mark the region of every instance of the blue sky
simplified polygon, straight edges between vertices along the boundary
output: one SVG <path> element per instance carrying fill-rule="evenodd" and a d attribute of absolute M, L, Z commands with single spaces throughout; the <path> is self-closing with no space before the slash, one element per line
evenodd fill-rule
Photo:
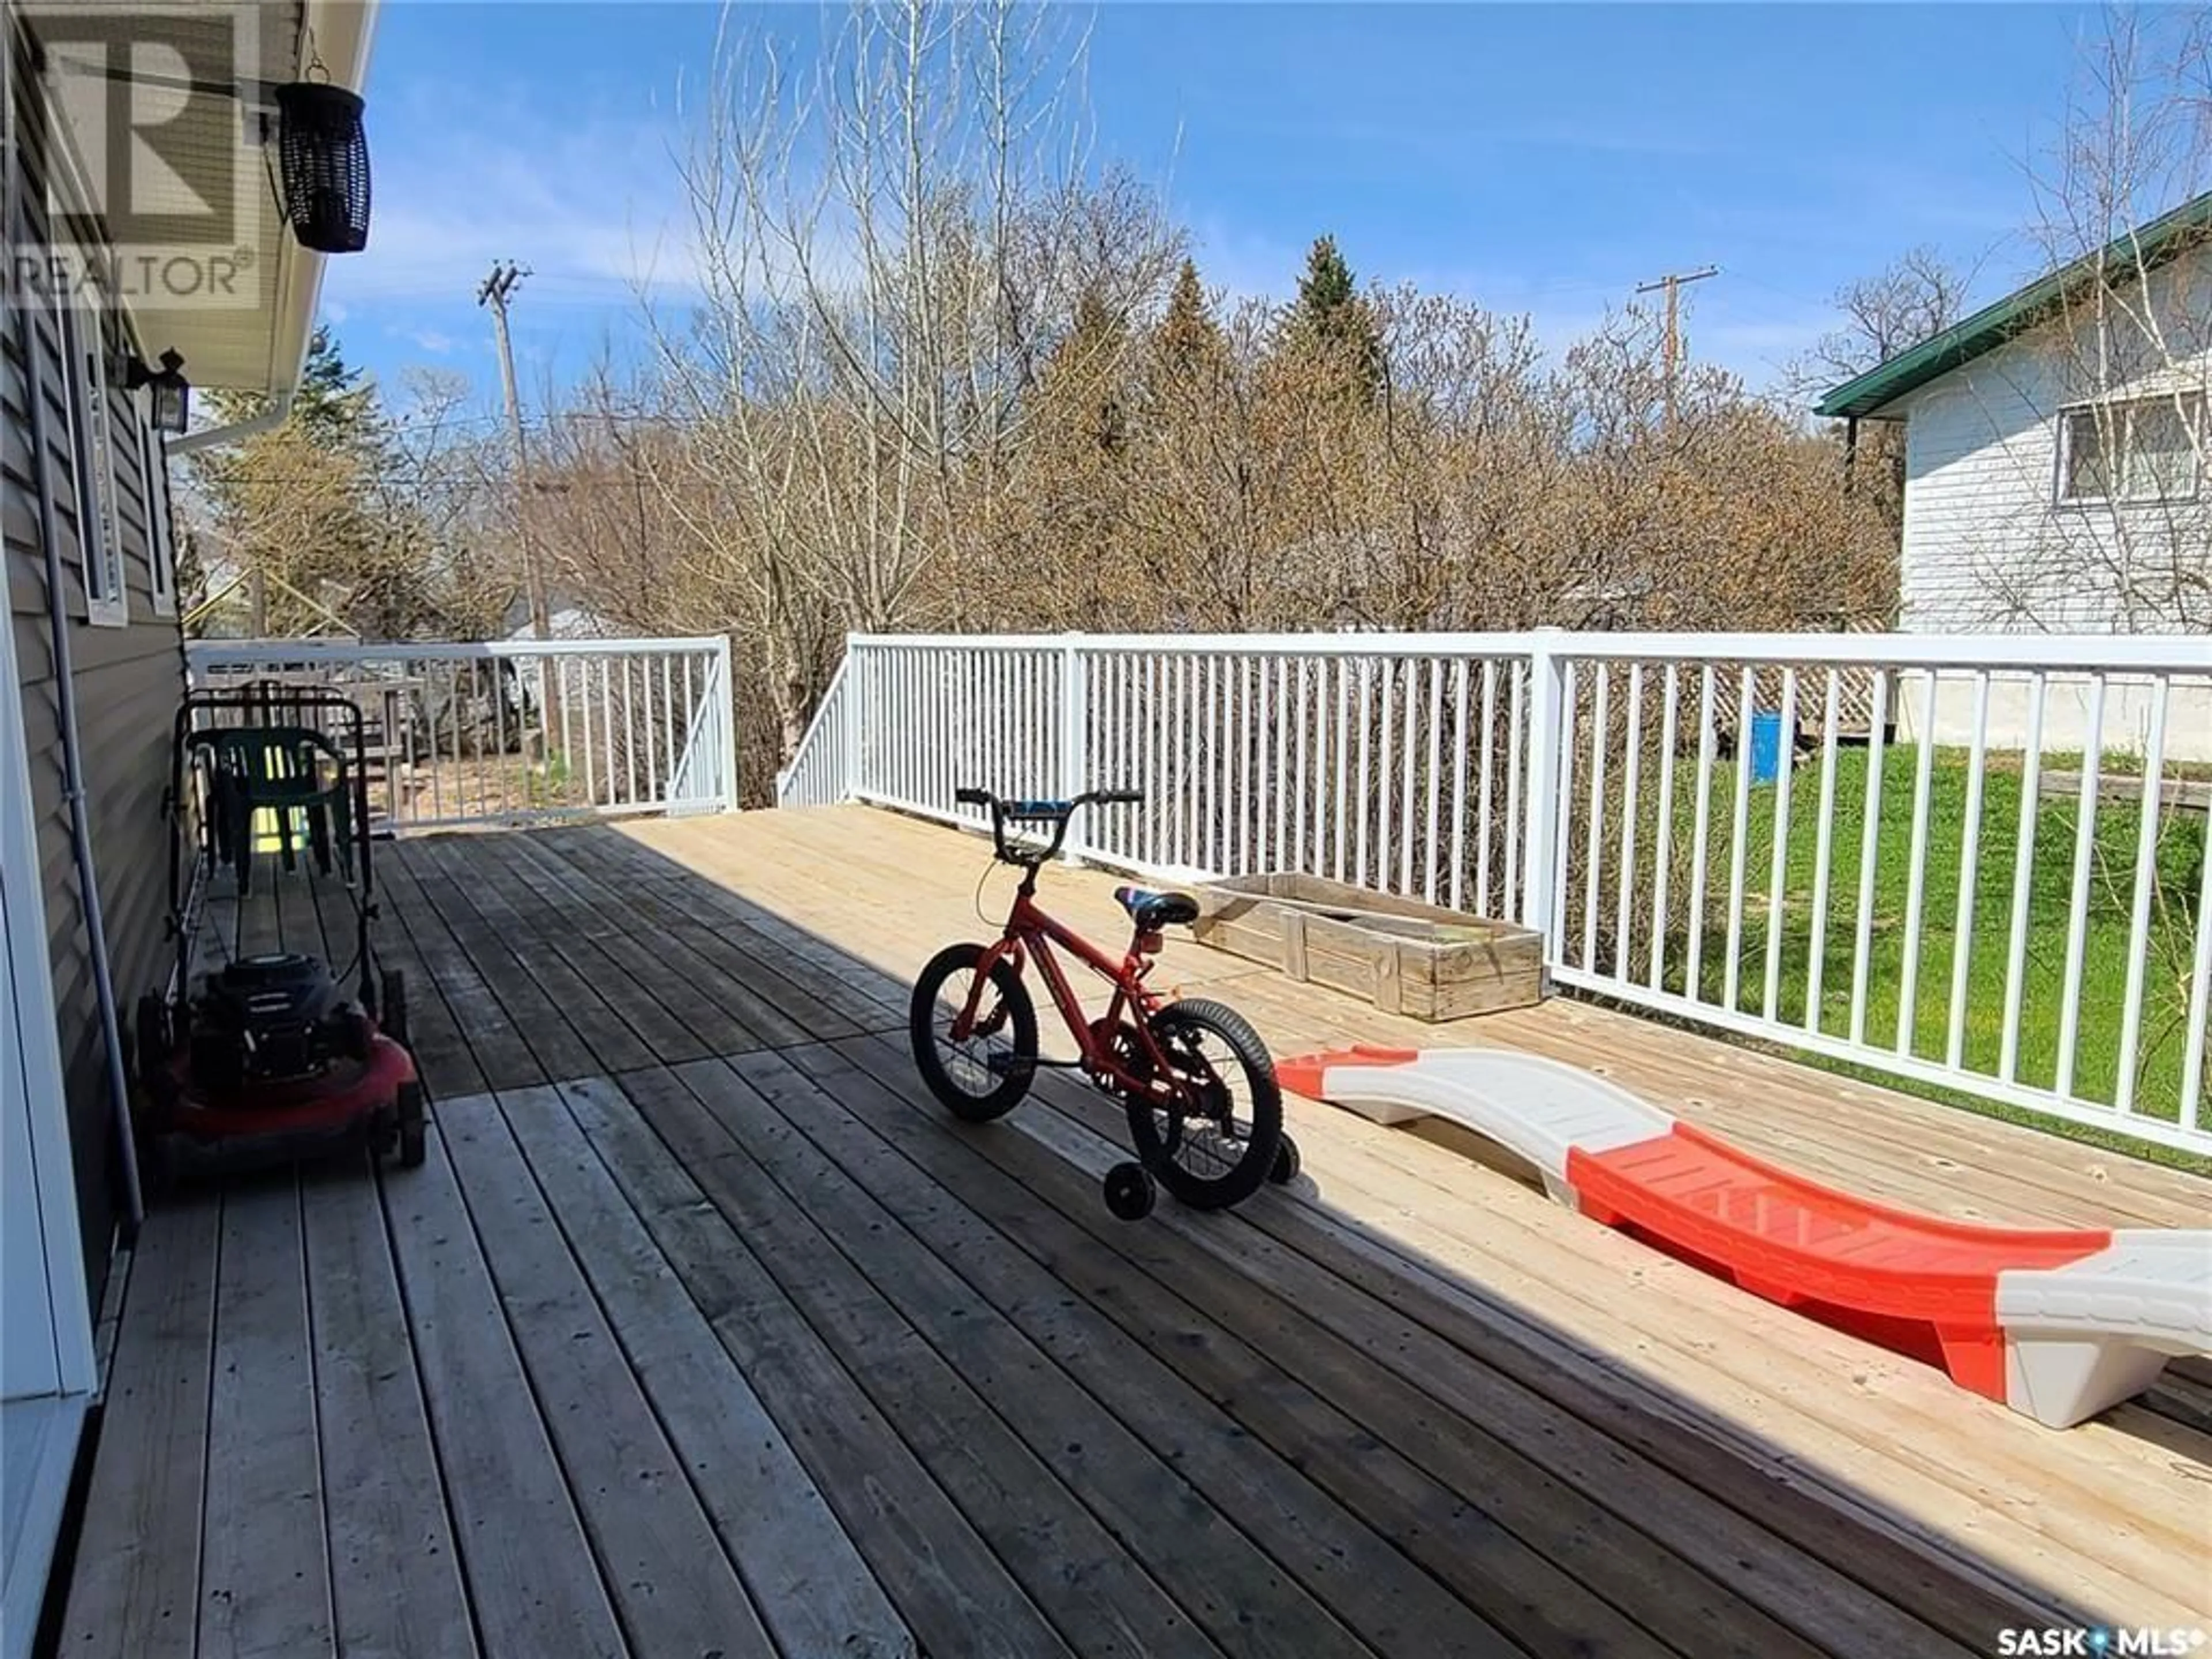
<path fill-rule="evenodd" d="M 2074 82 L 2085 11 L 2060 6 L 1186 4 L 1155 0 L 1091 11 L 1088 91 L 1097 158 L 1127 162 L 1165 192 L 1210 282 L 1239 293 L 1286 294 L 1313 235 L 1333 232 L 1362 279 L 1409 280 L 1533 317 L 1547 342 L 1560 343 L 1660 273 L 1715 263 L 1723 274 L 1694 290 L 1692 349 L 1764 386 L 1779 364 L 1831 324 L 1833 289 L 1922 242 L 1979 271 L 1977 295 L 1991 298 L 2032 272 L 2033 183 Z M 673 150 L 684 142 L 678 88 L 708 67 L 720 9 L 702 0 L 386 0 L 368 87 L 377 204 L 369 252 L 331 263 L 325 303 L 347 354 L 389 383 L 417 363 L 465 374 L 487 404 L 496 386 L 488 321 L 473 293 L 494 259 L 512 257 L 533 269 L 514 313 L 527 399 L 634 338 L 636 277 L 667 274 L 677 219 Z M 811 4 L 767 10 L 763 21 L 805 38 L 823 15 Z"/>

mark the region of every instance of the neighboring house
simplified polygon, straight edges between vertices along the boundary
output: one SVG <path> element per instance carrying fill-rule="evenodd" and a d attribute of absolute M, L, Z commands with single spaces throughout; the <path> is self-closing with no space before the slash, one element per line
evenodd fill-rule
<path fill-rule="evenodd" d="M 1830 392 L 1815 411 L 1823 417 L 1903 422 L 1905 460 L 1900 623 L 1907 632 L 2066 632 L 2202 635 L 2212 631 L 2212 193 L 2205 194 L 2010 295 Z M 2148 700 L 2140 687 L 2121 687 L 2107 702 L 2105 741 L 2114 748 L 2139 748 L 2147 731 Z M 2169 755 L 2212 760 L 2212 709 L 2169 709 Z M 2078 747 L 2084 732 L 2082 698 L 2071 698 L 2046 721 L 2052 746 Z M 1998 696 L 1995 741 L 2021 731 L 2020 713 Z M 1911 726 L 1914 700 L 1906 695 L 1899 721 Z M 1948 736 L 1952 710 L 1938 717 Z"/>
<path fill-rule="evenodd" d="M 303 80 L 314 60 L 342 85 L 361 84 L 374 0 L 207 0 L 158 9 L 5 0 L 0 5 L 8 264 L 0 334 L 0 506 L 9 615 L 0 657 L 0 1411 L 7 1451 L 0 1462 L 0 1659 L 27 1652 L 94 1373 L 91 1322 L 133 1190 L 118 1095 L 126 1059 L 114 1010 L 166 981 L 169 732 L 185 686 L 167 473 L 172 454 L 208 439 L 166 440 L 154 427 L 152 372 L 173 350 L 191 383 L 287 395 L 297 382 L 325 262 L 295 245 L 274 198 L 257 111 L 270 86 Z"/>

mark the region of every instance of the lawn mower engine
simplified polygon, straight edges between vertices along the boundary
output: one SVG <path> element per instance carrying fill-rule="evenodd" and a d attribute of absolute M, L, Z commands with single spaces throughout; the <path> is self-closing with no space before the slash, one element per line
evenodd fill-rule
<path fill-rule="evenodd" d="M 365 1127 L 372 1150 L 411 1168 L 426 1154 L 424 1093 L 406 1043 L 404 989 L 396 969 L 382 974 L 376 1016 L 344 995 L 325 964 L 313 957 L 289 953 L 243 957 L 204 977 L 200 994 L 186 1006 L 171 1006 L 150 994 L 138 1006 L 137 1044 L 148 1109 L 142 1123 L 153 1146 L 173 1133 L 202 1142 L 313 1136 Z"/>
<path fill-rule="evenodd" d="M 189 1044 L 191 1076 L 209 1092 L 224 1097 L 259 1085 L 304 1081 L 322 1076 L 338 1065 L 356 1066 L 367 1059 L 375 1029 L 363 1011 L 346 1000 L 325 963 L 304 954 L 283 953 L 243 957 L 206 976 L 204 994 L 192 1006 Z"/>

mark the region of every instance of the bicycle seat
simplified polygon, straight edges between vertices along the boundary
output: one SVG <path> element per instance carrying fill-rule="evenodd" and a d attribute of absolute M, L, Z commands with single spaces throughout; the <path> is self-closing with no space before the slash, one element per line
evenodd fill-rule
<path fill-rule="evenodd" d="M 1196 898 L 1186 894 L 1161 892 L 1139 887 L 1125 885 L 1115 889 L 1115 896 L 1139 928 L 1150 932 L 1169 925 L 1187 925 L 1194 921 L 1200 914 Z"/>

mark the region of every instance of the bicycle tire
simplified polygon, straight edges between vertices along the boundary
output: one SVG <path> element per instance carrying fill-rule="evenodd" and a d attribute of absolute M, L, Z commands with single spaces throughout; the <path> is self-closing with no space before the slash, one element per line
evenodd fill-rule
<path fill-rule="evenodd" d="M 932 958 L 917 978 L 910 1002 L 909 1034 L 916 1068 L 933 1095 L 952 1114 L 966 1121 L 984 1122 L 1006 1115 L 1026 1096 L 1033 1081 L 1038 1049 L 1038 1031 L 1034 1006 L 1018 972 L 1003 957 L 993 963 L 989 978 L 1006 1031 L 1007 1052 L 994 1086 L 985 1091 L 968 1086 L 977 1056 L 951 1047 L 949 1024 L 964 1001 L 976 966 L 988 952 L 983 945 L 964 943 L 946 947 Z M 939 1000 L 948 983 L 964 972 L 968 976 L 950 1002 Z M 946 1059 L 948 1051 L 968 1062 L 957 1076 Z M 991 1011 L 979 1006 L 979 1017 L 990 1021 Z"/>
<path fill-rule="evenodd" d="M 1170 1061 L 1198 1060 L 1225 1090 L 1217 1068 L 1197 1048 L 1197 1036 L 1206 1032 L 1219 1039 L 1242 1073 L 1248 1097 L 1249 1124 L 1242 1139 L 1223 1135 L 1205 1119 L 1181 1119 L 1160 1109 L 1150 1097 L 1129 1098 L 1127 1107 L 1131 1138 L 1141 1162 L 1180 1202 L 1197 1209 L 1222 1209 L 1241 1202 L 1260 1188 L 1273 1167 L 1282 1136 L 1281 1095 L 1270 1054 L 1255 1031 L 1236 1011 L 1210 1000 L 1196 999 L 1171 1003 L 1152 1018 L 1150 1030 Z M 1218 1170 L 1204 1173 L 1182 1161 L 1188 1152 L 1205 1150 Z M 1231 1158 L 1220 1150 L 1233 1144 L 1240 1149 Z M 1240 1120 L 1230 1103 L 1232 1127 Z"/>

